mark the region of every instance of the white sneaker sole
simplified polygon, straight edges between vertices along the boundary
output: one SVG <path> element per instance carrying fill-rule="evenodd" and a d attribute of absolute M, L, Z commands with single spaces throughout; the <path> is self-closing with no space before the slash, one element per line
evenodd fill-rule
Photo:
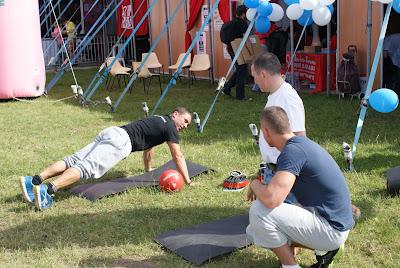
<path fill-rule="evenodd" d="M 40 187 L 35 185 L 34 187 L 34 191 L 35 201 L 34 199 L 35 207 L 39 210 L 41 210 L 40 205 L 41 201 L 40 192 Z"/>
<path fill-rule="evenodd" d="M 21 176 L 19 180 L 19 184 L 22 192 L 23 197 L 27 202 L 32 203 L 33 203 L 33 200 L 31 200 L 26 190 L 25 183 L 25 177 Z"/>

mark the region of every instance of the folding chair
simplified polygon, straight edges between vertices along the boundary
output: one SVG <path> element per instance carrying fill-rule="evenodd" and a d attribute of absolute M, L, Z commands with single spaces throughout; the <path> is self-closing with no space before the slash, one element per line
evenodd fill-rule
<path fill-rule="evenodd" d="M 161 69 L 164 73 L 163 66 L 159 61 L 157 56 L 156 53 L 152 52 L 147 60 L 146 65 L 147 68 L 151 70 L 154 69 L 158 69 L 158 73 L 161 74 Z M 145 59 L 148 53 L 142 53 L 142 62 L 144 58 Z"/>
<path fill-rule="evenodd" d="M 175 64 L 168 67 L 170 77 L 171 75 L 171 71 L 176 71 L 178 68 L 181 62 L 182 62 L 185 55 L 185 53 L 181 53 L 178 58 Z M 184 73 L 184 70 L 189 68 L 191 64 L 191 55 L 189 54 L 182 66 L 182 69 Z M 189 85 L 190 83 L 190 71 L 188 71 L 189 81 Z"/>
<path fill-rule="evenodd" d="M 189 69 L 192 84 L 195 79 L 196 79 L 195 72 L 197 72 L 208 71 L 209 75 L 210 85 L 211 87 L 212 83 L 211 74 L 212 70 L 209 55 L 207 54 L 196 54 L 193 59 L 192 63 Z"/>
<path fill-rule="evenodd" d="M 155 77 L 158 78 L 160 91 L 160 94 L 162 94 L 161 81 L 160 75 L 158 72 L 157 74 L 150 72 L 147 66 L 147 64 L 144 65 L 146 66 L 143 66 L 138 75 L 138 78 L 142 79 L 144 92 L 147 96 L 150 88 L 151 78 Z M 134 71 L 137 71 L 141 63 L 142 62 L 132 62 L 132 67 Z M 146 80 L 149 80 L 148 85 L 146 85 Z M 131 94 L 131 90 L 130 88 L 130 92 Z"/>
<path fill-rule="evenodd" d="M 130 75 L 130 73 L 131 69 L 127 67 L 123 67 L 119 61 L 117 60 L 112 66 L 109 73 L 111 75 L 111 79 L 107 76 L 105 85 L 106 89 L 109 89 L 108 85 L 109 86 L 112 81 L 111 87 L 111 89 L 114 84 L 114 81 L 116 77 L 117 79 L 119 87 L 121 87 L 120 79 L 123 77 L 125 84 L 127 83 L 127 79 Z M 108 57 L 105 62 L 99 69 L 106 68 L 111 65 L 115 57 Z"/>

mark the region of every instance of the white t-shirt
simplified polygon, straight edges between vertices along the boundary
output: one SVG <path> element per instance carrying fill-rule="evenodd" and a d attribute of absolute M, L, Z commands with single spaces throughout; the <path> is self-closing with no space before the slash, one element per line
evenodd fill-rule
<path fill-rule="evenodd" d="M 297 93 L 289 83 L 284 82 L 278 90 L 268 96 L 268 99 L 265 107 L 277 106 L 284 109 L 288 116 L 290 125 L 293 132 L 300 132 L 305 131 L 305 113 L 303 104 L 302 100 Z M 262 131 L 260 131 L 259 136 L 259 146 L 262 158 L 266 163 L 272 163 L 276 164 L 280 151 L 274 147 L 270 147 L 263 137 Z"/>

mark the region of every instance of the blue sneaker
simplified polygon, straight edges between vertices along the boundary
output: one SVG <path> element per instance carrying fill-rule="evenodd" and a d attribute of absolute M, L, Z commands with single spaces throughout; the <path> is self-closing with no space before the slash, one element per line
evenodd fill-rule
<path fill-rule="evenodd" d="M 41 210 L 46 209 L 52 206 L 54 202 L 53 196 L 48 194 L 47 192 L 48 186 L 47 184 L 42 184 L 40 185 L 35 185 L 34 188 L 34 193 L 35 199 L 34 197 L 35 207 L 39 210 Z"/>
<path fill-rule="evenodd" d="M 34 194 L 33 189 L 32 176 L 21 176 L 19 182 L 20 186 L 24 199 L 30 203 L 33 203 L 34 201 Z"/>

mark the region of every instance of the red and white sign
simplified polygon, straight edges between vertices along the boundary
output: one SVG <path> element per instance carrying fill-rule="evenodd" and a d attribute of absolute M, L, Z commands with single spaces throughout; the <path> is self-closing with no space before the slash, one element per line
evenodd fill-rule
<path fill-rule="evenodd" d="M 133 28 L 133 8 L 130 0 L 124 0 L 124 1 L 120 6 L 117 11 L 117 32 L 118 36 L 123 34 L 126 38 L 127 37 L 131 34 Z"/>

